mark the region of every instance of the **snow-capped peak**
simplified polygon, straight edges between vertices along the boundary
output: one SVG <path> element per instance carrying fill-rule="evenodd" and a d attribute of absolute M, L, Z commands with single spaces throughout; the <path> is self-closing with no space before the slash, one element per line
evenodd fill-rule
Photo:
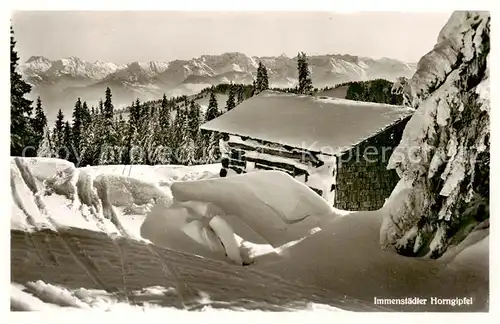
<path fill-rule="evenodd" d="M 93 63 L 86 61 L 74 56 L 69 57 L 54 61 L 52 61 L 49 69 L 47 69 L 47 74 L 53 77 L 63 76 L 81 77 L 93 79 L 101 79 L 113 72 L 119 67 L 113 63 L 107 63 L 100 61 Z"/>
<path fill-rule="evenodd" d="M 52 65 L 52 61 L 45 57 L 41 56 L 32 56 L 27 60 L 23 66 L 24 69 L 28 69 L 32 71 L 33 72 L 38 72 L 38 73 L 47 71 L 51 66 Z"/>
<path fill-rule="evenodd" d="M 169 63 L 165 62 L 156 61 L 144 62 L 140 62 L 136 61 L 136 62 L 129 63 L 125 68 L 131 72 L 139 73 L 143 73 L 147 75 L 152 76 L 155 74 L 161 73 L 165 71 L 169 66 Z"/>

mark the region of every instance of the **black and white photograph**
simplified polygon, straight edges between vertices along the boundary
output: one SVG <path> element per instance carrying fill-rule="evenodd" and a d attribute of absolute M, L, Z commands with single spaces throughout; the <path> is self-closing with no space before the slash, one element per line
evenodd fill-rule
<path fill-rule="evenodd" d="M 11 10 L 10 16 L 10 191 L 10 242 L 10 311 L 95 310 L 99 311 L 266 312 L 405 312 L 490 313 L 490 12 L 478 10 L 418 11 L 288 11 L 118 10 L 109 10 Z"/>

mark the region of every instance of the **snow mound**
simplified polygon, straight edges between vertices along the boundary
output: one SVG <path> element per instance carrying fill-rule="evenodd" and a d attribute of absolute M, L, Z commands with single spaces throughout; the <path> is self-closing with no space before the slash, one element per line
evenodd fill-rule
<path fill-rule="evenodd" d="M 488 231 L 486 227 L 477 229 L 455 249 L 448 251 L 442 258 L 435 260 L 406 257 L 380 249 L 378 242 L 380 226 L 385 215 L 380 211 L 350 213 L 349 217 L 339 217 L 334 219 L 320 231 L 285 249 L 281 255 L 264 255 L 257 258 L 252 266 L 259 270 L 292 280 L 299 280 L 304 283 L 314 285 L 373 305 L 374 299 L 417 297 L 427 299 L 427 305 L 385 305 L 389 308 L 400 311 L 487 311 L 489 291 L 488 274 L 489 265 L 488 256 L 489 250 Z M 431 304 L 432 297 L 453 299 L 459 297 L 472 297 L 473 304 L 463 308 Z"/>
<path fill-rule="evenodd" d="M 338 216 L 333 208 L 322 198 L 309 188 L 285 173 L 276 171 L 263 171 L 222 178 L 195 181 L 175 182 L 171 188 L 174 201 L 173 205 L 157 204 L 148 215 L 141 228 L 141 235 L 156 244 L 181 251 L 219 259 L 229 259 L 240 265 L 250 263 L 255 256 L 271 253 L 280 253 L 277 249 L 286 244 L 300 240 L 321 228 Z"/>
<path fill-rule="evenodd" d="M 185 178 L 190 179 L 214 177 L 218 171 L 217 165 L 193 167 L 169 166 L 146 167 L 142 166 L 106 166 L 77 168 L 71 163 L 65 160 L 45 158 L 26 158 L 12 157 L 11 162 L 11 187 L 12 205 L 11 228 L 29 231 L 47 228 L 55 230 L 64 227 L 75 227 L 104 232 L 114 236 L 118 235 L 140 240 L 140 226 L 146 215 L 154 205 L 161 202 L 167 204 L 173 200 L 169 187 L 174 181 Z"/>

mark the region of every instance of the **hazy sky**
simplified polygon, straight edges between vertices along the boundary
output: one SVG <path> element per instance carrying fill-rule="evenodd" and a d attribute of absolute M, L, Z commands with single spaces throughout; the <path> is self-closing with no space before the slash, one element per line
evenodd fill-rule
<path fill-rule="evenodd" d="M 432 49 L 440 30 L 452 12 L 430 13 L 407 13 L 387 12 L 353 13 L 303 12 L 170 12 L 164 11 L 148 12 L 134 11 L 122 12 L 112 11 L 88 12 L 40 11 L 36 12 L 18 11 L 13 13 L 12 18 L 19 53 L 23 62 L 33 55 L 45 56 L 52 60 L 75 55 L 88 61 L 103 60 L 121 64 L 136 61 L 187 59 L 205 54 L 219 54 L 225 52 L 241 52 L 249 55 L 272 56 L 284 53 L 291 57 L 296 55 L 298 51 L 305 51 L 308 55 L 319 54 L 349 54 L 376 58 L 388 57 L 416 63 L 420 57 Z"/>

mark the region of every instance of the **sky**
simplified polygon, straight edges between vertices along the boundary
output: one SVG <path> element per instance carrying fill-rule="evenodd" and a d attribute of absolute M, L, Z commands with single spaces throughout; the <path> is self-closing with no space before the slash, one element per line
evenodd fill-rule
<path fill-rule="evenodd" d="M 308 55 L 331 54 L 348 54 L 376 58 L 387 57 L 409 62 L 417 62 L 421 56 L 430 51 L 435 43 L 439 32 L 450 16 L 451 12 L 424 13 L 420 12 L 357 12 L 351 13 L 309 12 L 249 12 L 121 11 L 14 11 L 11 17 L 17 43 L 16 47 L 23 62 L 33 55 L 46 57 L 53 60 L 71 56 L 76 56 L 89 61 L 101 60 L 121 64 L 137 61 L 169 61 L 177 59 L 188 59 L 205 54 L 220 54 L 226 52 L 240 52 L 253 56 L 276 56 L 282 54 L 292 57 L 302 50 Z"/>

